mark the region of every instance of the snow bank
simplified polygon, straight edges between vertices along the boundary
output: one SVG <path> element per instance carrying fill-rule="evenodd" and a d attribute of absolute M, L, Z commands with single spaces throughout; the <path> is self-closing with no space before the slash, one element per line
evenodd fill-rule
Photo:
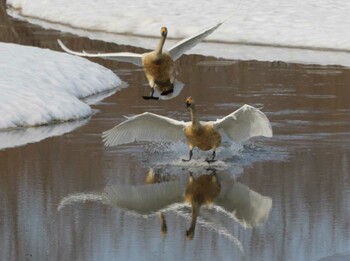
<path fill-rule="evenodd" d="M 89 117 L 92 113 L 92 109 L 80 99 L 96 93 L 115 88 L 121 84 L 120 79 L 111 71 L 99 65 L 82 58 L 69 55 L 44 49 L 36 48 L 4 43 L 0 43 L 0 110 L 2 115 L 0 119 L 0 129 L 14 128 L 21 126 L 30 126 L 43 125 L 55 122 L 69 121 Z"/>
<path fill-rule="evenodd" d="M 183 0 L 171 1 L 134 0 L 126 3 L 120 0 L 49 0 L 7 0 L 7 4 L 15 8 L 20 15 L 29 21 L 54 29 L 71 32 L 97 39 L 116 42 L 122 44 L 131 44 L 147 48 L 154 48 L 154 41 L 138 39 L 131 42 L 127 35 L 149 36 L 158 37 L 160 27 L 166 25 L 169 30 L 169 37 L 183 38 L 232 15 L 232 17 L 207 39 L 213 41 L 230 43 L 222 49 L 215 46 L 206 46 L 206 54 L 222 57 L 241 59 L 281 60 L 299 62 L 313 62 L 314 57 L 316 63 L 342 63 L 350 58 L 350 20 L 349 16 L 350 8 L 350 2 L 341 0 L 299 0 L 293 1 L 281 0 L 252 0 L 246 1 L 242 0 L 190 1 Z M 240 47 L 253 46 L 251 55 L 243 52 Z M 300 49 L 310 49 L 315 51 L 306 54 L 300 53 Z M 128 34 L 123 36 L 107 36 L 106 33 Z M 283 53 L 280 49 L 276 52 L 265 48 L 282 47 Z M 338 62 L 336 58 L 328 59 L 333 53 L 342 60 Z M 190 52 L 204 53 L 197 47 Z M 316 56 L 321 52 L 322 60 Z M 321 51 L 328 51 L 323 56 Z M 17 12 L 9 12 L 15 16 Z M 341 59 L 345 55 L 349 57 Z M 299 51 L 290 48 L 297 48 Z"/>

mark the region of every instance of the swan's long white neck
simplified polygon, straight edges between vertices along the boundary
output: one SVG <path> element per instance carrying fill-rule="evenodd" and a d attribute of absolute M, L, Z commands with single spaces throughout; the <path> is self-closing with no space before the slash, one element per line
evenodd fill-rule
<path fill-rule="evenodd" d="M 197 119 L 197 115 L 195 106 L 193 103 L 192 106 L 190 108 L 191 114 L 191 118 L 192 126 L 196 128 L 197 128 L 201 127 L 199 120 Z"/>
<path fill-rule="evenodd" d="M 166 38 L 167 37 L 162 35 L 158 44 L 155 50 L 155 53 L 158 55 L 162 54 L 162 51 Z"/>

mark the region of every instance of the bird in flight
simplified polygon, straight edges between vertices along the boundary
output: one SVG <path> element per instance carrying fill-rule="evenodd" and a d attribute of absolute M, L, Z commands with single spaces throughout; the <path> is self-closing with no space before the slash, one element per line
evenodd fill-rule
<path fill-rule="evenodd" d="M 215 31 L 226 20 L 203 30 L 189 37 L 184 39 L 173 46 L 167 51 L 163 50 L 164 44 L 168 35 L 168 31 L 166 27 L 162 27 L 160 32 L 161 36 L 160 40 L 157 46 L 153 51 L 141 54 L 128 52 L 110 53 L 96 53 L 78 52 L 71 50 L 58 39 L 58 43 L 65 52 L 75 55 L 87 57 L 99 57 L 118 61 L 131 63 L 143 67 L 144 72 L 151 88 L 151 92 L 149 96 L 143 96 L 144 99 L 153 99 L 157 100 L 160 98 L 154 96 L 155 89 L 162 96 L 167 96 L 173 93 L 176 88 L 182 90 L 183 84 L 175 80 L 176 73 L 175 64 L 174 62 L 182 56 L 187 51 L 195 46 L 201 41 Z"/>

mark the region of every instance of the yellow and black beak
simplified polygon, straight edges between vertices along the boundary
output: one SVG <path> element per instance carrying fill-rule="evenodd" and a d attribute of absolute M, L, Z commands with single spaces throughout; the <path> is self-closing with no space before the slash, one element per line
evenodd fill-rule
<path fill-rule="evenodd" d="M 192 97 L 188 97 L 186 100 L 186 106 L 187 108 L 192 106 L 193 101 Z"/>

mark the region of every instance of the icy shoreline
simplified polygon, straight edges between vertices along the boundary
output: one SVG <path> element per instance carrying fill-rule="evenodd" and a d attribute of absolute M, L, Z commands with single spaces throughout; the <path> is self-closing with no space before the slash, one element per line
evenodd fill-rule
<path fill-rule="evenodd" d="M 82 1 L 54 0 L 50 1 L 36 0 L 27 1 L 21 0 L 7 0 L 7 4 L 16 9 L 9 9 L 8 13 L 12 16 L 48 28 L 73 33 L 77 35 L 105 41 L 151 49 L 156 45 L 159 34 L 159 28 L 164 25 L 168 27 L 170 40 L 166 42 L 168 47 L 182 38 L 188 36 L 225 18 L 232 16 L 218 30 L 208 37 L 209 42 L 200 44 L 189 52 L 229 59 L 273 61 L 281 61 L 312 64 L 350 66 L 350 35 L 347 30 L 350 26 L 350 20 L 348 16 L 350 9 L 350 3 L 337 0 L 319 0 L 284 2 L 273 0 L 268 0 L 263 3 L 257 0 L 248 1 L 236 0 L 229 4 L 223 0 L 216 1 L 214 6 L 211 2 L 204 2 L 194 1 L 189 3 L 182 0 L 170 3 L 166 2 L 155 3 L 148 0 L 145 3 L 137 0 L 125 4 L 115 0 Z"/>
<path fill-rule="evenodd" d="M 97 93 L 117 88 L 121 86 L 121 80 L 111 71 L 97 64 L 82 58 L 69 55 L 51 50 L 6 43 L 0 43 L 0 71 L 1 75 L 0 82 L 0 89 L 2 94 L 0 98 L 0 108 L 2 115 L 0 122 L 0 130 L 10 129 L 19 127 L 36 126 L 69 121 L 86 118 L 92 115 L 92 110 L 90 106 L 81 99 Z"/>

